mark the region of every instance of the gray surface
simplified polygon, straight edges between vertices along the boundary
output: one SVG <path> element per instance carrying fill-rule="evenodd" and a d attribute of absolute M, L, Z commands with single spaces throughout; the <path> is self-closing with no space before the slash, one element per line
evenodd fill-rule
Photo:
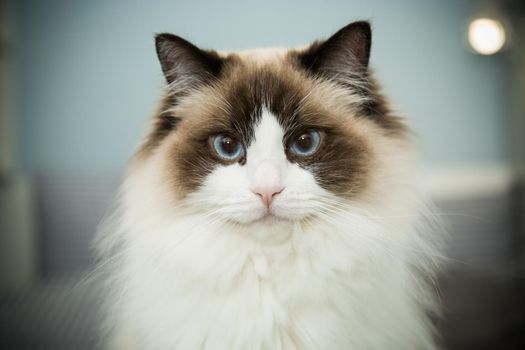
<path fill-rule="evenodd" d="M 79 283 L 79 278 L 72 278 L 65 280 L 48 280 L 24 292 L 0 294 L 0 349 L 43 349 L 47 350 L 62 349 L 95 349 L 97 344 L 98 320 L 98 306 L 100 302 L 100 289 L 94 284 Z"/>
<path fill-rule="evenodd" d="M 493 275 L 484 271 L 456 267 L 439 278 L 439 288 L 441 292 L 444 316 L 438 323 L 438 328 L 443 338 L 443 348 L 454 350 L 484 350 L 499 349 L 512 350 L 525 349 L 525 286 L 512 278 Z"/>
<path fill-rule="evenodd" d="M 436 204 L 450 228 L 450 236 L 444 249 L 444 254 L 450 259 L 450 263 L 466 269 L 471 268 L 475 270 L 487 270 L 488 272 L 506 274 L 510 272 L 513 256 L 513 239 L 511 217 L 511 198 L 510 193 L 500 193 L 495 195 L 470 198 L 464 198 L 457 200 L 439 200 Z"/>
<path fill-rule="evenodd" d="M 68 276 L 72 273 L 84 270 L 93 263 L 92 242 L 99 223 L 106 214 L 118 187 L 118 180 L 114 178 L 77 176 L 39 176 L 36 182 L 40 254 L 40 265 L 42 277 Z"/>

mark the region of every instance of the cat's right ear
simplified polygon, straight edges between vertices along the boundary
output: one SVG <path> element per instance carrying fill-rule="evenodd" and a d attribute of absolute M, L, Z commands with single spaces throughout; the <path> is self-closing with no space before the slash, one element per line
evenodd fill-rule
<path fill-rule="evenodd" d="M 353 78 L 358 77 L 365 77 L 367 73 L 370 54 L 371 42 L 371 32 L 370 23 L 363 21 L 354 22 L 342 28 L 325 41 L 315 42 L 307 49 L 299 53 L 298 58 L 301 65 L 309 71 L 326 77 L 332 79 L 345 81 L 347 77 Z"/>
<path fill-rule="evenodd" d="M 172 34 L 166 33 L 162 33 L 155 36 L 156 50 L 165 78 L 168 84 L 181 85 L 185 87 L 191 87 L 208 83 L 221 72 L 223 61 L 216 52 L 202 50 L 184 39 Z"/>

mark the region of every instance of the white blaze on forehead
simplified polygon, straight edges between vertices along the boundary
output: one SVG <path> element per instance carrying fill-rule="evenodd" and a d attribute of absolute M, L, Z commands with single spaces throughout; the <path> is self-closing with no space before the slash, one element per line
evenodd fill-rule
<path fill-rule="evenodd" d="M 262 186 L 264 187 L 282 185 L 284 175 L 288 164 L 283 143 L 284 131 L 273 114 L 266 109 L 263 109 L 260 121 L 255 127 L 254 134 L 254 138 L 247 150 L 247 165 L 249 176 L 253 186 Z"/>
<path fill-rule="evenodd" d="M 253 160 L 257 161 L 270 158 L 275 159 L 285 159 L 286 157 L 284 151 L 283 143 L 284 131 L 278 122 L 276 117 L 269 111 L 267 109 L 263 109 L 261 118 L 258 124 L 254 128 L 254 138 L 247 150 L 248 161 Z"/>

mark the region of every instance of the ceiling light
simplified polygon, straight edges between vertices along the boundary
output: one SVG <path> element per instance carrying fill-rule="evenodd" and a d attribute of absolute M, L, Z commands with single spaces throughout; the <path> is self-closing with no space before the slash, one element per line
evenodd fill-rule
<path fill-rule="evenodd" d="M 506 41 L 506 34 L 502 23 L 496 20 L 488 18 L 478 18 L 471 21 L 468 28 L 468 41 L 473 50 L 482 55 L 491 55 L 496 53 L 502 49 Z"/>

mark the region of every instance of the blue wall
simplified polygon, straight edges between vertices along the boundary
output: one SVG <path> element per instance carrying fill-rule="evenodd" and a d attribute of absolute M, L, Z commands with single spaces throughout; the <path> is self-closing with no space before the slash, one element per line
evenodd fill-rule
<path fill-rule="evenodd" d="M 418 135 L 424 161 L 433 164 L 494 162 L 505 160 L 504 128 L 506 73 L 502 57 L 484 57 L 473 55 L 466 48 L 463 33 L 471 9 L 468 1 L 276 1 L 101 1 L 22 0 L 17 2 L 19 40 L 17 45 L 19 80 L 19 125 L 20 167 L 29 172 L 71 171 L 112 172 L 121 170 L 140 140 L 163 82 L 154 51 L 153 33 L 167 31 L 176 33 L 202 46 L 220 49 L 239 49 L 260 46 L 287 46 L 304 44 L 316 38 L 328 36 L 340 27 L 355 19 L 368 19 L 372 21 L 374 32 L 372 63 L 393 101 L 394 107 L 409 119 Z"/>

